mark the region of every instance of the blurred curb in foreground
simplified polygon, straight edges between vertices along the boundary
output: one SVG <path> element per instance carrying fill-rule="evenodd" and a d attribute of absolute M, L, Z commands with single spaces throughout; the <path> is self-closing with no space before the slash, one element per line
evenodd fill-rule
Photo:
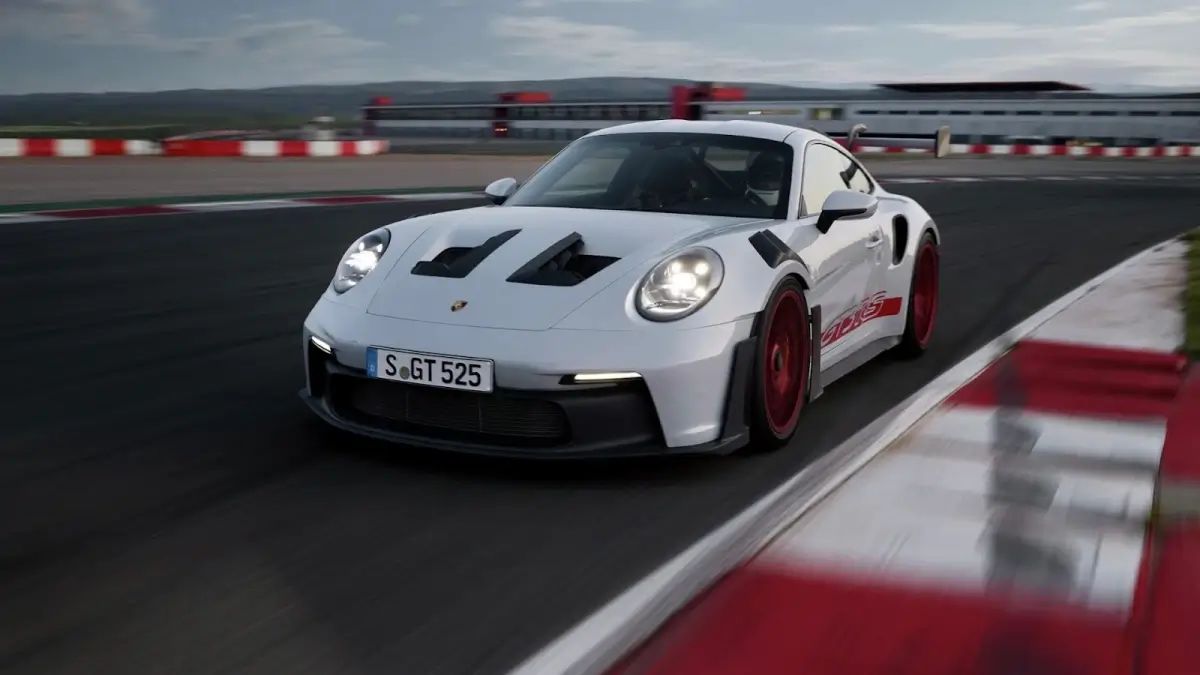
<path fill-rule="evenodd" d="M 781 525 L 715 582 L 694 589 L 653 626 L 637 612 L 623 615 L 642 635 L 621 628 L 622 608 L 655 606 L 627 593 L 527 662 L 520 671 L 680 674 L 729 673 L 890 674 L 1041 673 L 1165 675 L 1200 672 L 1193 640 L 1200 632 L 1200 469 L 1200 370 L 1181 353 L 1185 323 L 1179 300 L 1185 284 L 1188 242 L 1171 241 L 1129 260 L 1013 329 L 1010 342 L 990 346 L 950 370 L 968 372 L 957 383 L 848 472 L 822 478 L 833 486 Z M 676 577 L 688 577 L 688 566 L 673 562 Z M 918 406 L 915 402 L 897 414 L 897 425 Z"/>

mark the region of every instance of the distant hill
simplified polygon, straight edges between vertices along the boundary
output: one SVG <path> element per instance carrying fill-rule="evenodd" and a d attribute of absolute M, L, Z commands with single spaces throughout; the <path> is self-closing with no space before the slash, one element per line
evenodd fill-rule
<path fill-rule="evenodd" d="M 375 96 L 390 96 L 395 103 L 458 103 L 495 101 L 496 94 L 507 91 L 547 91 L 555 101 L 610 100 L 636 100 L 667 101 L 671 85 L 693 83 L 683 79 L 616 77 L 598 77 L 554 80 L 484 81 L 468 82 L 404 81 L 343 85 L 291 86 L 249 90 L 205 90 L 197 89 L 151 92 L 67 93 L 0 96 L 0 136 L 5 126 L 74 125 L 81 127 L 163 125 L 164 133 L 213 128 L 278 128 L 298 125 L 316 115 L 331 115 L 347 125 L 357 121 L 359 107 Z M 746 88 L 749 99 L 804 98 L 846 91 L 754 83 L 725 83 Z"/>

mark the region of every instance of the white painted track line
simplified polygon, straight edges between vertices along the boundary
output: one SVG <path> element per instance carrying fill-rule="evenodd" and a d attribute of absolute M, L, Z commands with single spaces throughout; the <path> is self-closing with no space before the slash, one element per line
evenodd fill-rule
<path fill-rule="evenodd" d="M 267 199 L 265 200 L 231 201 L 217 202 L 200 202 L 170 205 L 174 208 L 185 209 L 189 211 L 230 211 L 253 210 L 305 207 L 310 205 L 286 199 Z"/>
<path fill-rule="evenodd" d="M 0 214 L 0 225 L 7 224 L 45 222 L 50 222 L 63 220 L 62 218 L 31 213 L 12 213 L 10 214 Z"/>
<path fill-rule="evenodd" d="M 381 195 L 388 198 L 403 201 L 432 201 L 461 199 L 478 198 L 484 195 L 480 192 L 445 192 L 443 193 L 405 194 L 385 195 Z"/>

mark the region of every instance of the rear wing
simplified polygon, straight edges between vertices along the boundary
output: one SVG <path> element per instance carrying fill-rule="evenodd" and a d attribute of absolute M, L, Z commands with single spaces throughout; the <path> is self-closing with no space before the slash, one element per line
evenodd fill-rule
<path fill-rule="evenodd" d="M 950 150 L 950 126 L 942 126 L 934 134 L 884 134 L 868 133 L 865 124 L 855 124 L 847 134 L 832 133 L 826 134 L 852 151 L 863 146 L 879 146 L 889 148 L 922 150 L 932 152 L 937 159 L 947 156 Z"/>

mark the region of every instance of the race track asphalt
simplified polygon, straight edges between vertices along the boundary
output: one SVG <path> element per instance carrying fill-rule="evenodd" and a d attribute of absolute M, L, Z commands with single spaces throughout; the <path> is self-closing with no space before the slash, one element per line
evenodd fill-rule
<path fill-rule="evenodd" d="M 992 183 L 913 185 L 895 189 L 923 200 L 943 228 L 943 296 L 937 336 L 929 354 L 916 362 L 877 361 L 836 384 L 808 410 L 795 444 L 777 453 L 733 457 L 576 464 L 481 460 L 381 445 L 327 430 L 301 405 L 300 325 L 347 243 L 366 230 L 413 213 L 466 205 L 428 202 L 7 225 L 0 229 L 0 371 L 5 374 L 0 426 L 0 673 L 491 673 L 504 671 L 619 591 L 994 336 L 1100 271 L 1155 242 L 1200 224 L 1200 189 L 1142 183 Z"/>

